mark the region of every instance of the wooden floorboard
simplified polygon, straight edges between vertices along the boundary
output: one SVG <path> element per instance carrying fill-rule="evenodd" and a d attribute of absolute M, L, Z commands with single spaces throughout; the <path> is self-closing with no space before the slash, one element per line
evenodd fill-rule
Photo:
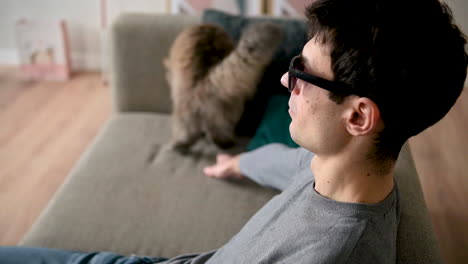
<path fill-rule="evenodd" d="M 20 81 L 15 75 L 15 68 L 0 67 L 0 237 L 0 245 L 16 245 L 46 205 L 76 161 L 90 143 L 111 113 L 109 88 L 104 86 L 98 73 L 78 74 L 66 83 Z M 465 90 L 457 103 L 445 118 L 437 124 L 409 141 L 433 225 L 446 263 L 468 263 L 468 90 Z"/>

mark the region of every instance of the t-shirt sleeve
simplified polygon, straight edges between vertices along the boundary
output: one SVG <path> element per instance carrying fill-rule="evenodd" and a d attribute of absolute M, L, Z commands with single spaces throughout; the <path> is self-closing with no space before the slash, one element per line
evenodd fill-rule
<path fill-rule="evenodd" d="M 244 175 L 260 185 L 280 190 L 284 190 L 289 184 L 299 168 L 310 163 L 313 154 L 310 152 L 302 148 L 292 148 L 283 144 L 273 143 L 274 144 L 269 144 L 255 150 L 241 154 L 240 159 L 240 170 Z"/>

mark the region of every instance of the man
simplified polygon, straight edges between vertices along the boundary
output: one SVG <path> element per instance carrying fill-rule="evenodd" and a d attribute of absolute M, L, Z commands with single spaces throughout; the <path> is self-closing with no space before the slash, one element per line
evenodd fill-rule
<path fill-rule="evenodd" d="M 292 60 L 289 71 L 282 76 L 281 82 L 291 93 L 289 104 L 292 121 L 289 128 L 292 138 L 302 148 L 292 149 L 280 144 L 273 144 L 239 156 L 218 155 L 217 163 L 204 169 L 206 176 L 224 179 L 248 177 L 262 185 L 276 188 L 282 191 L 253 216 L 237 235 L 219 249 L 204 253 L 179 256 L 163 263 L 396 263 L 396 236 L 399 219 L 399 205 L 398 190 L 393 177 L 394 166 L 400 150 L 405 141 L 441 119 L 453 105 L 461 92 L 466 75 L 467 59 L 464 36 L 453 23 L 448 7 L 436 0 L 399 1 L 395 0 L 319 0 L 313 2 L 306 10 L 311 36 L 301 54 Z M 47 254 L 47 260 L 53 258 L 63 260 L 73 259 L 78 264 L 91 259 L 97 263 L 115 263 L 152 263 L 160 260 L 148 258 L 126 258 L 110 253 L 82 253 L 25 248 L 0 248 L 0 256 L 12 263 L 27 263 L 18 255 L 27 253 L 36 256 Z"/>

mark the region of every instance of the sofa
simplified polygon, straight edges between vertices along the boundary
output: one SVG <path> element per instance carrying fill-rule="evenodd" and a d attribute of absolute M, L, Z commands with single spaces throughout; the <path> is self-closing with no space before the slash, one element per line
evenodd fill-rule
<path fill-rule="evenodd" d="M 213 155 L 181 155 L 166 147 L 170 137 L 170 123 L 171 101 L 162 61 L 175 37 L 182 29 L 201 22 L 201 16 L 150 14 L 135 14 L 122 14 L 111 26 L 111 79 L 113 107 L 113 114 L 71 171 L 44 211 L 20 242 L 22 246 L 44 247 L 83 251 L 111 251 L 126 255 L 132 254 L 171 257 L 185 253 L 208 251 L 220 247 L 239 231 L 252 215 L 279 191 L 261 187 L 248 180 L 229 181 L 210 178 L 203 175 L 202 168 L 214 162 Z M 395 174 L 401 197 L 401 220 L 398 231 L 397 250 L 398 263 L 441 263 L 439 249 L 431 225 L 421 188 L 408 145 L 404 145 L 398 160 Z M 236 154 L 244 149 L 238 148 L 229 151 Z"/>

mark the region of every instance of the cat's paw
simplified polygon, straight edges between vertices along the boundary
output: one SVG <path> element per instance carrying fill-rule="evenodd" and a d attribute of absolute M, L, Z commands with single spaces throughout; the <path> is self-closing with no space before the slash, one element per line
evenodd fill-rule
<path fill-rule="evenodd" d="M 178 153 L 183 155 L 187 155 L 190 153 L 190 149 L 191 145 L 190 143 L 176 142 L 174 142 L 169 144 L 169 148 L 174 151 L 178 152 Z"/>

